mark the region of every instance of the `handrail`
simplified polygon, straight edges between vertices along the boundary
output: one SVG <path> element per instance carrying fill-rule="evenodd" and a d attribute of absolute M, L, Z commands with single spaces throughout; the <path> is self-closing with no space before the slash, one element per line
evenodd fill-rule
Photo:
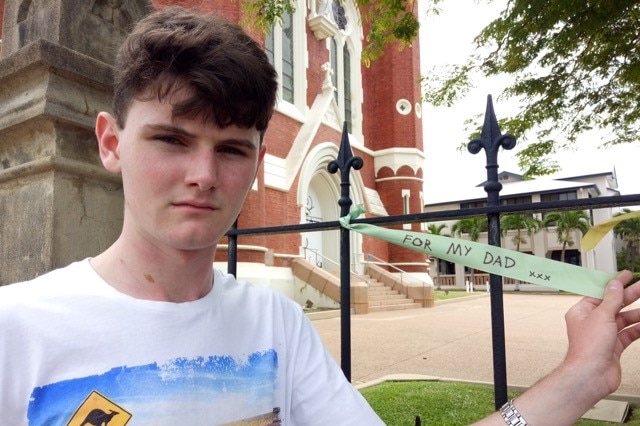
<path fill-rule="evenodd" d="M 323 259 L 328 261 L 339 268 L 340 268 L 340 264 L 333 260 L 320 253 L 319 253 L 318 249 L 315 249 L 307 247 L 301 247 L 305 250 L 305 254 L 304 256 L 306 260 L 306 252 L 308 250 L 312 252 L 316 255 L 316 260 L 315 264 L 322 269 L 322 264 L 318 264 L 317 257 L 321 257 Z M 349 270 L 350 274 L 355 276 L 368 285 L 370 280 L 354 271 L 355 270 Z"/>
<path fill-rule="evenodd" d="M 405 275 L 410 277 L 420 283 L 424 286 L 432 286 L 433 284 L 426 283 L 426 282 L 420 279 L 414 275 L 403 270 L 394 265 L 379 258 L 372 254 L 365 254 L 366 260 L 367 263 L 371 263 L 379 265 L 383 265 L 395 270 L 399 272 L 400 274 L 401 283 L 403 284 L 403 276 Z M 371 262 L 370 259 L 375 259 L 375 262 Z"/>

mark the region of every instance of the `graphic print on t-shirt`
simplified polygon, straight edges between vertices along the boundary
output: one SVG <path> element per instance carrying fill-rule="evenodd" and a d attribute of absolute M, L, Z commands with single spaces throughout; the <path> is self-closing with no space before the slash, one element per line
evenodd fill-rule
<path fill-rule="evenodd" d="M 113 368 L 102 374 L 65 380 L 35 388 L 32 393 L 27 414 L 29 425 L 72 425 L 71 421 L 92 394 L 101 395 L 114 406 L 96 406 L 91 409 L 101 411 L 85 411 L 84 425 L 98 424 L 112 426 L 125 425 L 128 421 L 115 406 L 130 416 L 131 424 L 184 425 L 207 425 L 228 424 L 248 419 L 262 419 L 269 422 L 260 424 L 279 424 L 279 405 L 276 399 L 278 360 L 275 349 L 262 352 L 257 352 L 243 359 L 226 356 L 217 356 L 190 358 L 177 358 L 161 364 L 155 363 L 131 367 L 125 366 Z"/>
<path fill-rule="evenodd" d="M 89 425 L 112 426 L 125 426 L 131 418 L 131 414 L 102 395 L 97 392 L 93 391 L 76 411 L 73 416 L 67 424 L 67 426 L 84 426 Z"/>

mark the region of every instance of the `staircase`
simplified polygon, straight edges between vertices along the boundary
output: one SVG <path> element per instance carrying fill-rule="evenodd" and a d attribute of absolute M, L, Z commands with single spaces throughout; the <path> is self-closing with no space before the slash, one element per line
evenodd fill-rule
<path fill-rule="evenodd" d="M 410 309 L 418 308 L 422 307 L 420 303 L 416 303 L 413 299 L 410 299 L 380 282 L 368 276 L 366 276 L 368 287 L 369 312 L 375 312 Z"/>
<path fill-rule="evenodd" d="M 356 314 L 364 314 L 372 312 L 412 309 L 433 306 L 433 295 L 429 298 L 425 298 L 425 287 L 407 287 L 396 277 L 376 265 L 367 265 L 367 275 L 359 275 L 352 272 L 351 287 L 351 304 Z M 305 285 L 309 285 L 328 298 L 339 303 L 340 299 L 340 280 L 337 272 L 329 272 L 299 257 L 292 262 L 292 274 Z M 407 294 L 417 299 L 408 298 L 406 294 Z"/>

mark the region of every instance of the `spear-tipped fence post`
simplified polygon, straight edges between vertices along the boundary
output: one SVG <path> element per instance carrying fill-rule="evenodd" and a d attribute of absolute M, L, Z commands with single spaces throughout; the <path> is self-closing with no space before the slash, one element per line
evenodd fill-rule
<path fill-rule="evenodd" d="M 341 368 L 347 379 L 351 382 L 351 329 L 350 316 L 351 312 L 350 293 L 350 232 L 344 228 L 340 228 L 340 296 L 341 330 Z M 328 171 L 334 175 L 340 169 L 341 177 L 341 196 L 338 203 L 341 208 L 340 217 L 348 215 L 352 201 L 349 194 L 350 183 L 349 176 L 351 168 L 358 170 L 363 167 L 363 160 L 359 157 L 353 156 L 349 141 L 347 122 L 343 126 L 342 137 L 337 159 L 332 161 L 328 165 Z"/>
<path fill-rule="evenodd" d="M 487 180 L 484 186 L 487 195 L 487 206 L 500 206 L 499 193 L 503 186 L 498 180 L 498 167 L 497 156 L 500 147 L 509 150 L 515 147 L 516 141 L 514 137 L 508 134 L 502 135 L 499 128 L 493 108 L 491 94 L 487 99 L 487 104 L 484 122 L 480 138 L 472 141 L 468 144 L 468 151 L 476 155 L 481 149 L 485 149 L 486 157 Z M 507 402 L 507 387 L 505 341 L 503 297 L 502 277 L 500 275 L 490 274 L 490 288 L 491 310 L 493 355 L 495 408 L 497 409 Z M 488 243 L 493 246 L 501 247 L 499 213 L 492 213 L 487 215 L 488 221 Z"/>

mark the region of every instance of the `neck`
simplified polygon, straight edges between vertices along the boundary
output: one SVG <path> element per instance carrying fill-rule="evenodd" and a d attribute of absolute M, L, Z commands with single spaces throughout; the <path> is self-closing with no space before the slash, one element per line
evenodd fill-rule
<path fill-rule="evenodd" d="M 176 303 L 192 301 L 202 298 L 211 291 L 213 284 L 213 269 L 212 265 L 215 252 L 215 246 L 206 249 L 196 250 L 160 250 L 156 248 L 152 250 L 128 245 L 120 238 L 108 249 L 91 260 L 91 265 L 104 280 L 120 292 L 136 298 L 146 300 L 176 302 Z"/>

